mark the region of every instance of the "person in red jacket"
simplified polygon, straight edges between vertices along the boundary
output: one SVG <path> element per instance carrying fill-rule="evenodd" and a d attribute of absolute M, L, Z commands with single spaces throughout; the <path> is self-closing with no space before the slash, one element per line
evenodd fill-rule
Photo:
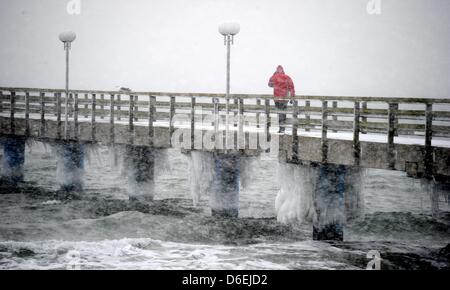
<path fill-rule="evenodd" d="M 284 73 L 283 66 L 279 65 L 276 71 L 270 79 L 268 85 L 270 87 L 274 87 L 274 99 L 277 109 L 282 110 L 286 110 L 288 101 L 289 101 L 289 97 L 295 96 L 295 88 L 292 80 L 289 76 Z M 285 131 L 285 124 L 286 118 L 286 114 L 279 114 L 279 127 L 280 125 L 279 134 Z"/>

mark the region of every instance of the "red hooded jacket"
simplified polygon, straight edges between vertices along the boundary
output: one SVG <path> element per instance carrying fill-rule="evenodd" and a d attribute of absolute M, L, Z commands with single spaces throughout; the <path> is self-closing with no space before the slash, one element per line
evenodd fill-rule
<path fill-rule="evenodd" d="M 295 90 L 294 85 L 292 80 L 289 76 L 284 73 L 284 69 L 280 64 L 277 68 L 277 70 L 271 78 L 270 78 L 268 86 L 274 88 L 274 97 L 277 99 L 284 99 L 288 97 L 288 92 L 290 92 L 291 96 L 295 96 Z"/>

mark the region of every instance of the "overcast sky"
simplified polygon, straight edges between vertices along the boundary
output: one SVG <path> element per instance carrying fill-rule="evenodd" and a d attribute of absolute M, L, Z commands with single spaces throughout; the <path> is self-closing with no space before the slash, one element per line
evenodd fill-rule
<path fill-rule="evenodd" d="M 450 97 L 450 0 L 381 0 L 381 15 L 368 14 L 366 7 L 369 0 L 139 0 L 81 0 L 81 14 L 72 16 L 65 10 L 69 0 L 0 0 L 0 86 L 64 88 L 64 50 L 57 37 L 60 31 L 73 30 L 78 36 L 71 50 L 71 87 L 79 89 L 112 89 L 123 86 L 142 91 L 191 92 L 225 92 L 225 46 L 217 28 L 220 23 L 230 21 L 240 22 L 241 29 L 232 48 L 232 93 L 272 93 L 266 84 L 278 64 L 283 65 L 287 74 L 293 78 L 298 94 L 331 95 Z"/>

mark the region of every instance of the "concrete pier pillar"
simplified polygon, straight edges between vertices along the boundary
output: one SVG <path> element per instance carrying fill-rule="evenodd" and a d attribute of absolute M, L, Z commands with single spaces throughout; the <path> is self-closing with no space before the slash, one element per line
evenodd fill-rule
<path fill-rule="evenodd" d="M 318 164 L 317 178 L 314 195 L 314 205 L 316 212 L 316 219 L 313 225 L 313 240 L 343 240 L 343 230 L 345 219 L 344 194 L 345 188 L 345 168 L 341 166 L 326 164 Z"/>
<path fill-rule="evenodd" d="M 345 216 L 347 222 L 359 219 L 364 218 L 365 214 L 365 203 L 363 189 L 363 178 L 366 170 L 360 167 L 354 166 L 352 167 L 346 167 L 345 174 L 345 191 L 344 195 L 345 207 Z"/>
<path fill-rule="evenodd" d="M 85 145 L 77 142 L 64 142 L 59 144 L 58 143 L 57 152 L 57 175 L 58 181 L 60 185 L 60 189 L 64 191 L 83 191 L 84 181 L 83 182 L 84 171 Z"/>
<path fill-rule="evenodd" d="M 153 200 L 154 194 L 154 168 L 155 162 L 154 147 L 127 145 L 124 156 L 124 163 L 129 186 L 128 191 L 130 200 L 136 200 L 142 202 L 148 202 Z"/>
<path fill-rule="evenodd" d="M 430 201 L 430 213 L 433 218 L 439 218 L 440 214 L 440 212 L 439 203 L 441 194 L 444 195 L 445 189 L 448 185 L 448 184 L 429 178 L 423 178 L 422 180 L 421 178 L 421 183 L 422 187 L 427 194 L 429 195 Z"/>
<path fill-rule="evenodd" d="M 239 213 L 239 190 L 240 168 L 240 157 L 236 155 L 219 154 L 215 153 L 214 156 L 214 173 L 212 185 L 212 189 L 210 195 L 210 204 L 212 216 L 227 217 L 238 217 Z"/>
<path fill-rule="evenodd" d="M 25 138 L 21 137 L 12 136 L 10 137 L 1 137 L 1 143 L 3 147 L 2 171 L 1 172 L 2 177 L 9 182 L 15 183 L 22 182 L 24 178 L 25 147 Z"/>

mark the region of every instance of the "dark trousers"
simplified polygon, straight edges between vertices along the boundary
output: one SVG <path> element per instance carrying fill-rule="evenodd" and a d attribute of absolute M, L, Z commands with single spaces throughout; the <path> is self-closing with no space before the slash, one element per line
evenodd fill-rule
<path fill-rule="evenodd" d="M 279 118 L 279 121 L 280 131 L 284 131 L 285 127 L 286 120 L 287 118 L 285 113 L 280 113 L 278 114 Z M 288 101 L 275 101 L 275 105 L 278 110 L 280 110 L 285 111 L 287 108 Z"/>

